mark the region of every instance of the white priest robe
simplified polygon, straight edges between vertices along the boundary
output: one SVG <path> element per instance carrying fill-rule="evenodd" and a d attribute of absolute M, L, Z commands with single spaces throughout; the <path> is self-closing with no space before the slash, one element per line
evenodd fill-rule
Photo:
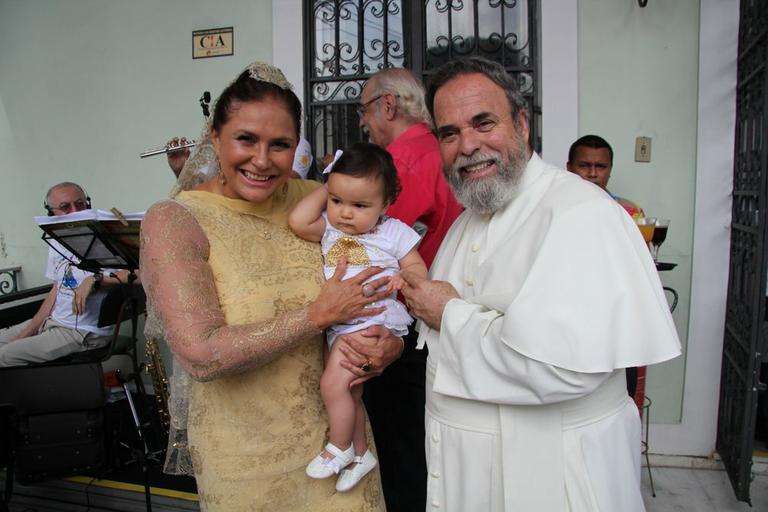
<path fill-rule="evenodd" d="M 461 512 L 595 512 L 644 511 L 640 488 L 640 421 L 637 409 L 627 394 L 624 368 L 661 362 L 680 355 L 680 344 L 655 267 L 637 227 L 625 211 L 602 190 L 572 174 L 548 165 L 533 153 L 522 178 L 518 196 L 503 209 L 489 216 L 466 211 L 458 218 L 444 240 L 429 274 L 433 279 L 449 281 L 460 293 L 445 306 L 439 332 L 421 323 L 419 345 L 428 344 L 426 403 L 427 460 L 429 469 L 427 510 Z"/>

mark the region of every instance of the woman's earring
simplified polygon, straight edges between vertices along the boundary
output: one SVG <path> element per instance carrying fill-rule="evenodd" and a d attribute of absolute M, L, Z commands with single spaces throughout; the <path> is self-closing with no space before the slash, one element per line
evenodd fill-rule
<path fill-rule="evenodd" d="M 217 171 L 217 174 L 219 182 L 222 186 L 226 185 L 226 177 L 223 172 L 220 166 L 219 167 Z"/>

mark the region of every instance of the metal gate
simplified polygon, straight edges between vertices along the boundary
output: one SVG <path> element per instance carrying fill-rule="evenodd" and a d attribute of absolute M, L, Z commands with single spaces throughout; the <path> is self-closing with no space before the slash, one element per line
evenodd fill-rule
<path fill-rule="evenodd" d="M 387 67 L 406 67 L 422 79 L 443 62 L 465 55 L 480 55 L 501 63 L 517 77 L 530 106 L 532 146 L 539 149 L 540 106 L 537 99 L 540 88 L 536 75 L 538 58 L 536 45 L 538 29 L 535 0 L 305 0 L 303 16 L 304 23 L 306 136 L 313 146 L 315 155 L 324 155 L 362 139 L 356 108 L 365 81 L 374 73 Z"/>
<path fill-rule="evenodd" d="M 742 0 L 740 10 L 736 123 L 730 265 L 721 379 L 717 447 L 726 467 L 737 498 L 743 501 L 749 501 L 758 390 L 766 388 L 760 381 L 760 358 L 766 351 L 766 285 L 768 258 L 766 252 L 768 193 L 768 156 L 766 114 L 768 110 L 768 3 L 763 0 Z"/>

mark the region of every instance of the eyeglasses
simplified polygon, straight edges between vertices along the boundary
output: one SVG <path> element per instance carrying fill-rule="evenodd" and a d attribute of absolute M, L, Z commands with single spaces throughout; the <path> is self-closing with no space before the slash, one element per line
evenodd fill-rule
<path fill-rule="evenodd" d="M 84 200 L 80 199 L 72 202 L 63 202 L 56 206 L 50 206 L 51 210 L 68 211 L 79 211 L 84 210 L 88 208 L 88 203 Z"/>
<path fill-rule="evenodd" d="M 364 103 L 359 104 L 356 109 L 357 112 L 360 117 L 363 117 L 365 113 L 367 108 L 372 104 L 383 97 L 386 93 L 383 93 L 376 96 L 370 100 Z"/>
<path fill-rule="evenodd" d="M 360 117 L 364 116 L 368 107 L 375 102 L 388 94 L 390 94 L 396 98 L 398 98 L 401 96 L 398 94 L 393 94 L 389 92 L 385 92 L 376 96 L 370 100 L 364 103 L 359 104 L 356 109 L 357 112 Z"/>

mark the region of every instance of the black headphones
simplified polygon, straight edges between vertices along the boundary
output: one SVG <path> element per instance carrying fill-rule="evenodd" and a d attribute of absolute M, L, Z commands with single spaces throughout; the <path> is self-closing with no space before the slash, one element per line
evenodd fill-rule
<path fill-rule="evenodd" d="M 54 216 L 55 214 L 52 207 L 47 203 L 47 198 L 51 191 L 52 190 L 64 184 L 60 184 L 53 187 L 48 193 L 43 203 L 43 205 L 46 211 L 48 216 Z M 91 199 L 85 190 L 80 186 L 76 184 L 72 183 L 65 183 L 68 185 L 73 185 L 80 189 L 86 197 L 87 210 L 92 208 L 91 203 Z"/>

